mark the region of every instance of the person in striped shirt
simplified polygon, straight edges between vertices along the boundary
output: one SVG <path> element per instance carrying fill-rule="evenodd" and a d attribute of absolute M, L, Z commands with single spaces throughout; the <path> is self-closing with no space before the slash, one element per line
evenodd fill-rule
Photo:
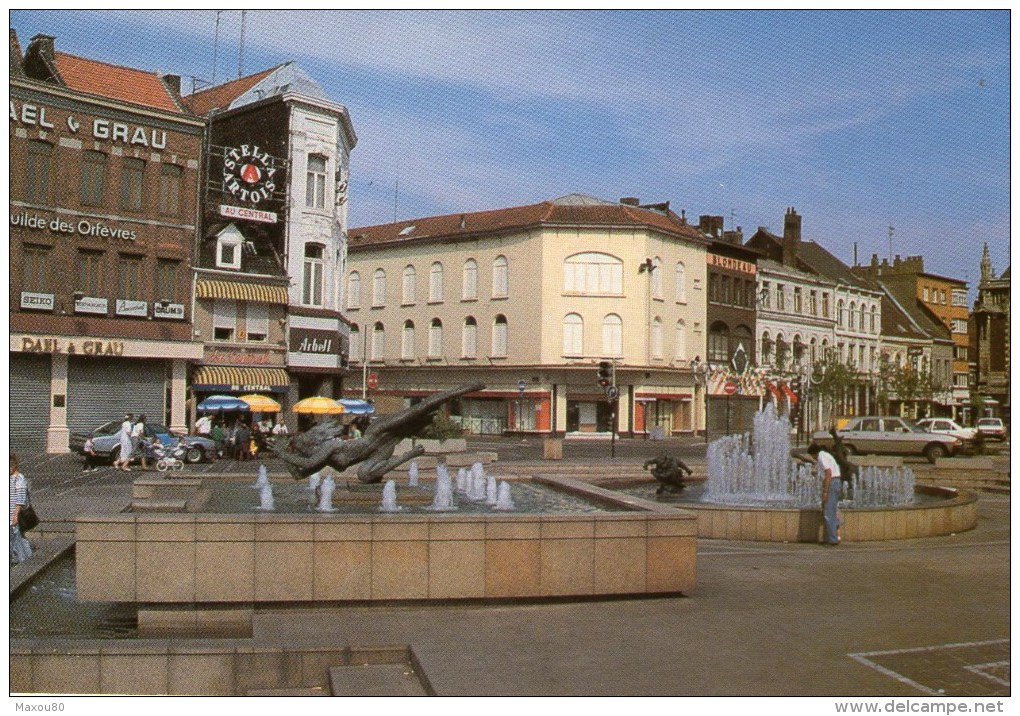
<path fill-rule="evenodd" d="M 28 487 L 27 480 L 24 475 L 20 473 L 17 456 L 13 452 L 10 456 L 10 564 L 13 566 L 28 559 L 32 553 L 31 545 L 21 532 L 18 526 L 18 516 L 21 509 L 28 503 Z"/>

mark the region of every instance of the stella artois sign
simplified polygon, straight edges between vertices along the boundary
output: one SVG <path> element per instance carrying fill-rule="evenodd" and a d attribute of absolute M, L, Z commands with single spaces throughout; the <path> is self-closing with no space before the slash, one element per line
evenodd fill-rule
<path fill-rule="evenodd" d="M 255 206 L 272 198 L 275 190 L 276 159 L 257 145 L 243 144 L 238 147 L 224 147 L 223 178 L 224 190 L 243 203 Z"/>

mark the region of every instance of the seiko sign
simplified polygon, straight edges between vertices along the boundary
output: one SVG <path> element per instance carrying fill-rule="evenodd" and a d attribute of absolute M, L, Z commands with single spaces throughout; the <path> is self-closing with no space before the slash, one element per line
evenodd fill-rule
<path fill-rule="evenodd" d="M 157 302 L 154 304 L 153 317 L 159 319 L 168 319 L 183 320 L 185 316 L 184 304 L 174 304 Z"/>
<path fill-rule="evenodd" d="M 228 147 L 224 149 L 223 178 L 223 189 L 242 202 L 255 205 L 272 198 L 275 189 L 276 159 L 256 145 L 243 144 L 235 148 Z"/>
<path fill-rule="evenodd" d="M 86 297 L 75 299 L 74 309 L 76 313 L 85 313 L 106 315 L 108 312 L 108 302 L 106 298 Z"/>
<path fill-rule="evenodd" d="M 54 294 L 47 294 L 27 292 L 22 292 L 20 305 L 22 309 L 26 309 L 48 311 L 53 311 L 55 304 Z"/>

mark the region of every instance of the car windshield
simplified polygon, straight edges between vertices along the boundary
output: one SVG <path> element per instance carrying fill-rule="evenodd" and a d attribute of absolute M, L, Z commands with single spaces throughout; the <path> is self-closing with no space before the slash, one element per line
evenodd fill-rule
<path fill-rule="evenodd" d="M 899 432 L 913 432 L 915 433 L 926 432 L 910 421 L 903 418 L 893 418 L 884 420 L 886 431 Z"/>

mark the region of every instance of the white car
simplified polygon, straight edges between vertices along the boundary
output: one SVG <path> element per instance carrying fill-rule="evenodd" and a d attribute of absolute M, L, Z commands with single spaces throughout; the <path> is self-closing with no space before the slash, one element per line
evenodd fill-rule
<path fill-rule="evenodd" d="M 1005 441 L 1007 434 L 1007 430 L 1001 418 L 980 418 L 977 423 L 977 429 L 987 438 Z"/>
<path fill-rule="evenodd" d="M 971 443 L 975 438 L 978 431 L 974 428 L 963 427 L 951 419 L 943 418 L 927 418 L 915 422 L 918 427 L 928 432 L 950 435 L 959 439 L 965 443 Z"/>

